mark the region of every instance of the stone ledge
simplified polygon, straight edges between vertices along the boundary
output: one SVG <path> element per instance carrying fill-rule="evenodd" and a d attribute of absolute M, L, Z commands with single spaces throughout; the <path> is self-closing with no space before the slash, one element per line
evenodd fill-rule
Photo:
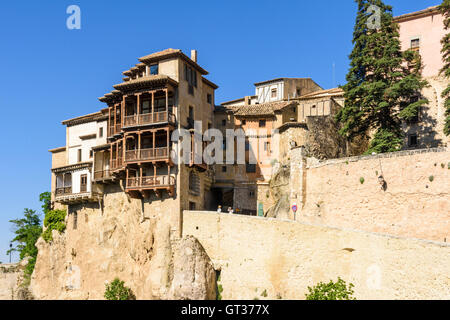
<path fill-rule="evenodd" d="M 437 153 L 446 152 L 450 151 L 450 149 L 446 147 L 440 147 L 436 148 L 420 149 L 412 150 L 408 150 L 390 153 L 371 155 L 359 156 L 343 158 L 326 160 L 315 164 L 307 165 L 307 169 L 313 168 L 317 168 L 325 166 L 349 162 L 354 162 L 366 160 L 394 158 L 409 156 L 428 153 Z"/>
<path fill-rule="evenodd" d="M 252 219 L 276 222 L 281 222 L 286 223 L 297 224 L 307 226 L 332 230 L 336 230 L 346 232 L 350 232 L 386 238 L 412 241 L 429 244 L 441 247 L 450 247 L 450 243 L 428 240 L 417 238 L 412 238 L 392 235 L 390 234 L 378 233 L 360 230 L 348 228 L 342 228 L 319 224 L 316 224 L 284 219 L 269 218 L 256 216 L 238 215 L 239 214 L 218 213 L 214 211 L 194 211 L 184 210 L 183 215 L 191 213 L 195 214 L 214 215 L 218 218 L 225 217 L 230 217 L 238 219 Z"/>

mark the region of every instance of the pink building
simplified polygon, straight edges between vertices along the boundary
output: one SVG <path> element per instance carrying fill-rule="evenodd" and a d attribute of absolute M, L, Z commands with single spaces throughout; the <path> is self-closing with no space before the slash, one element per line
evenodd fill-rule
<path fill-rule="evenodd" d="M 424 78 L 438 75 L 443 64 L 440 52 L 441 48 L 441 40 L 446 33 L 443 22 L 443 15 L 438 10 L 438 6 L 434 6 L 420 11 L 399 16 L 395 18 L 400 27 L 400 39 L 403 51 L 412 48 L 420 52 L 424 66 L 423 73 Z"/>

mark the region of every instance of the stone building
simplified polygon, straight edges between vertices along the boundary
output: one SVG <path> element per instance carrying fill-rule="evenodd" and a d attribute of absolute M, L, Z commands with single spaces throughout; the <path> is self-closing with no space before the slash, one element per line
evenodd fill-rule
<path fill-rule="evenodd" d="M 442 47 L 441 40 L 447 32 L 444 27 L 442 14 L 438 11 L 438 7 L 434 6 L 420 11 L 399 16 L 395 18 L 400 28 L 400 38 L 402 50 L 412 49 L 418 51 L 422 59 L 423 68 L 422 73 L 424 79 L 428 81 L 429 87 L 423 89 L 417 96 L 411 98 L 417 100 L 421 95 L 429 100 L 429 104 L 421 108 L 419 115 L 414 121 L 404 124 L 404 130 L 406 134 L 405 141 L 405 149 L 438 147 L 447 145 L 450 139 L 443 134 L 445 114 L 444 100 L 441 96 L 443 90 L 447 87 L 449 80 L 440 75 L 440 71 L 443 66 L 442 56 L 440 52 Z"/>
<path fill-rule="evenodd" d="M 184 155 L 179 142 L 170 140 L 174 130 L 184 130 L 190 135 L 194 135 L 194 123 L 200 123 L 202 132 L 213 125 L 214 93 L 218 86 L 203 77 L 209 73 L 197 64 L 197 52 L 193 50 L 189 59 L 181 50 L 168 49 L 139 58 L 138 64 L 123 73 L 123 82 L 115 85 L 113 90 L 98 99 L 108 107 L 91 115 L 84 116 L 63 122 L 67 127 L 67 143 L 65 147 L 52 150 L 52 169 L 53 175 L 52 192 L 57 203 L 64 204 L 73 204 L 82 203 L 81 207 L 69 206 L 69 215 L 75 212 L 85 204 L 91 202 L 90 206 L 101 205 L 102 197 L 109 193 L 126 192 L 129 197 L 142 199 L 142 219 L 161 214 L 165 215 L 173 230 L 180 232 L 180 214 L 183 209 L 204 209 L 209 200 L 209 191 L 212 180 L 211 170 L 205 163 L 194 162 L 194 150 L 199 147 L 193 144 L 189 155 Z M 189 160 L 183 162 L 181 158 L 187 156 Z"/>

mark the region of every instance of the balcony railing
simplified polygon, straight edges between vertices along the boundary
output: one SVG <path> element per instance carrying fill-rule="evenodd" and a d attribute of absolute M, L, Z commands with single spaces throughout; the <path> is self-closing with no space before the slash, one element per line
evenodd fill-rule
<path fill-rule="evenodd" d="M 56 196 L 60 196 L 70 194 L 72 194 L 72 187 L 62 187 L 60 188 L 56 188 L 55 193 Z"/>
<path fill-rule="evenodd" d="M 143 125 L 161 123 L 169 122 L 170 123 L 175 123 L 175 116 L 173 113 L 169 113 L 166 111 L 161 111 L 163 112 L 158 112 L 126 116 L 124 119 L 124 126 L 130 126 Z"/>
<path fill-rule="evenodd" d="M 114 170 L 119 169 L 123 167 L 123 159 L 121 158 L 117 158 L 119 159 L 113 159 L 111 162 L 111 170 Z"/>
<path fill-rule="evenodd" d="M 94 174 L 94 179 L 97 180 L 103 179 L 107 179 L 112 177 L 111 171 L 108 168 L 107 170 L 103 170 L 95 171 Z"/>
<path fill-rule="evenodd" d="M 162 147 L 158 148 L 152 148 L 137 150 L 130 150 L 126 151 L 126 154 L 125 161 L 129 162 L 132 161 L 143 161 L 152 160 L 150 161 L 159 160 L 167 160 L 169 157 L 169 147 Z"/>
<path fill-rule="evenodd" d="M 175 184 L 175 177 L 167 175 L 160 175 L 156 176 L 152 176 L 134 177 L 128 178 L 127 183 L 127 188 L 146 188 L 150 189 L 154 188 L 167 187 L 174 186 Z"/>
<path fill-rule="evenodd" d="M 122 128 L 121 124 L 116 124 L 115 126 L 113 125 L 109 127 L 109 132 L 108 136 L 110 137 L 115 135 L 116 134 L 120 133 L 120 132 Z"/>

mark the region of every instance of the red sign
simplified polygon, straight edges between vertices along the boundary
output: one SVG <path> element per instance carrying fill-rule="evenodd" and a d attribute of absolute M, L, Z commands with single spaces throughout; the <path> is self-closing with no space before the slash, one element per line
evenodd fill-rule
<path fill-rule="evenodd" d="M 297 205 L 293 205 L 292 208 L 292 209 L 294 213 L 297 212 L 297 208 L 298 210 Z"/>

